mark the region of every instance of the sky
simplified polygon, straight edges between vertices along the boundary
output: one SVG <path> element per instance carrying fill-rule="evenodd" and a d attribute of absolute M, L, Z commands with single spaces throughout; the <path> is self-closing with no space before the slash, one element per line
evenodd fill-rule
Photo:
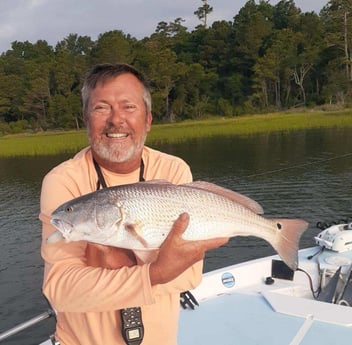
<path fill-rule="evenodd" d="M 191 30 L 200 23 L 194 12 L 203 4 L 201 0 L 0 0 L 0 53 L 4 52 L 11 48 L 11 43 L 15 41 L 23 42 L 27 41 L 34 43 L 38 40 L 46 40 L 51 46 L 55 47 L 56 43 L 64 39 L 70 34 L 77 34 L 81 36 L 88 36 L 95 41 L 101 33 L 113 30 L 120 30 L 138 39 L 150 36 L 155 30 L 159 22 L 163 21 L 169 23 L 180 17 L 186 21 L 182 24 Z M 213 21 L 224 20 L 231 21 L 248 0 L 208 0 L 208 4 L 213 7 L 213 11 L 207 20 L 210 25 Z M 314 11 L 318 13 L 328 2 L 328 0 L 295 0 L 295 5 L 304 12 Z M 270 4 L 274 5 L 280 0 L 270 0 Z"/>

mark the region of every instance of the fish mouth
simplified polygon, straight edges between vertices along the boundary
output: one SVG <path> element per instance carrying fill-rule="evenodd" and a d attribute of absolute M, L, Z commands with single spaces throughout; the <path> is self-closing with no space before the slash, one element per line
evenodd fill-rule
<path fill-rule="evenodd" d="M 73 229 L 73 225 L 60 219 L 51 218 L 51 224 L 58 230 L 62 233 L 63 237 L 67 239 L 70 235 Z"/>

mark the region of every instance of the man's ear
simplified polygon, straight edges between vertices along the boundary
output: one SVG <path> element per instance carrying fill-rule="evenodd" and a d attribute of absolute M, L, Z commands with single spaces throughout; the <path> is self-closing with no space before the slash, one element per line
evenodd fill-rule
<path fill-rule="evenodd" d="M 151 112 L 148 112 L 147 117 L 147 131 L 148 133 L 151 129 L 151 126 L 153 118 L 153 117 Z"/>

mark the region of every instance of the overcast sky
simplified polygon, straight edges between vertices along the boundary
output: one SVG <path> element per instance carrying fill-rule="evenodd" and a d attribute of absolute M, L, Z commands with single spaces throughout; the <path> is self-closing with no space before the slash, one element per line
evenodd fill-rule
<path fill-rule="evenodd" d="M 34 43 L 41 38 L 54 47 L 60 41 L 72 33 L 97 39 L 99 34 L 113 30 L 120 30 L 138 39 L 151 35 L 155 30 L 158 23 L 162 21 L 172 22 L 179 17 L 185 20 L 183 24 L 191 30 L 200 23 L 193 13 L 202 5 L 202 0 L 0 0 L 0 53 L 10 49 L 13 41 L 27 41 Z M 227 20 L 231 21 L 248 0 L 208 0 L 209 5 L 213 7 L 213 11 L 209 19 L 209 24 L 216 20 Z M 314 11 L 318 13 L 329 0 L 296 0 L 295 4 L 304 12 Z M 278 0 L 270 0 L 271 5 L 277 4 Z"/>

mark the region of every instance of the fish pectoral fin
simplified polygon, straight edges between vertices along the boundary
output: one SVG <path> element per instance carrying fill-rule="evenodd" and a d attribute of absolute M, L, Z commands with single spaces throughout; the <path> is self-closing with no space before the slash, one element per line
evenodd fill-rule
<path fill-rule="evenodd" d="M 155 249 L 157 250 L 133 250 L 134 253 L 136 257 L 142 261 L 144 263 L 150 263 L 154 262 L 157 258 L 159 253 L 159 250 Z"/>
<path fill-rule="evenodd" d="M 138 223 L 133 224 L 129 223 L 126 223 L 125 226 L 126 231 L 127 231 L 136 239 L 141 243 L 143 247 L 147 249 L 148 248 L 148 244 L 146 240 L 139 234 L 137 230 L 139 229 L 140 231 L 141 227 Z"/>
<path fill-rule="evenodd" d="M 196 181 L 182 185 L 187 186 L 193 188 L 209 192 L 222 196 L 245 207 L 249 209 L 257 214 L 263 214 L 264 212 L 262 207 L 259 203 L 252 199 L 244 195 L 229 189 L 227 189 L 212 183 L 204 181 Z"/>

